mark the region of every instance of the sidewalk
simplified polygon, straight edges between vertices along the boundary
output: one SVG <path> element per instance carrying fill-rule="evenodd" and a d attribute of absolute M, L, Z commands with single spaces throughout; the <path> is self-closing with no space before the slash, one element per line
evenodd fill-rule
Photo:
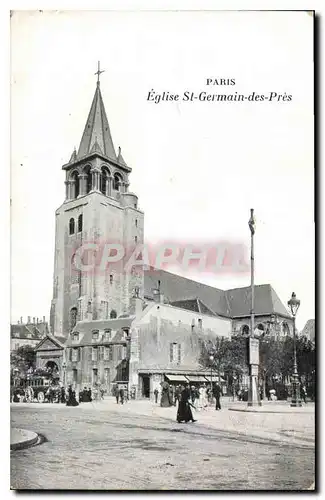
<path fill-rule="evenodd" d="M 226 432 L 241 436 L 248 436 L 285 444 L 290 444 L 310 448 L 314 448 L 315 417 L 313 404 L 300 408 L 291 408 L 286 401 L 278 405 L 274 402 L 265 402 L 265 408 L 269 411 L 246 412 L 247 403 L 240 403 L 236 405 L 242 411 L 228 411 L 234 405 L 233 401 L 221 401 L 222 411 L 216 411 L 213 406 L 201 411 L 192 410 L 198 422 L 195 426 L 202 424 L 220 432 Z M 117 405 L 115 399 L 109 398 L 93 405 L 99 409 L 107 408 L 117 412 L 148 416 L 155 416 L 172 422 L 176 422 L 177 407 L 163 408 L 149 400 L 131 400 L 122 405 Z M 289 410 L 300 410 L 299 414 Z"/>
<path fill-rule="evenodd" d="M 291 408 L 288 402 L 263 402 L 262 411 L 245 411 L 248 403 L 242 402 L 233 403 L 232 398 L 223 398 L 221 402 L 222 410 L 217 412 L 212 405 L 201 411 L 192 410 L 197 421 L 194 425 L 197 429 L 202 425 L 218 431 L 223 434 L 227 434 L 231 437 L 257 439 L 263 442 L 274 442 L 285 445 L 294 445 L 304 448 L 313 449 L 315 444 L 315 407 L 312 402 L 300 408 Z M 87 403 L 82 403 L 77 407 L 70 407 L 72 413 L 83 411 L 102 411 L 160 418 L 171 423 L 176 423 L 177 406 L 163 408 L 149 400 L 129 400 L 122 405 L 116 403 L 115 397 L 106 397 L 103 401 Z M 51 405 L 60 411 L 68 408 L 64 405 L 59 404 L 19 403 L 12 403 L 12 406 L 28 406 L 40 410 Z M 238 411 L 230 411 L 234 406 Z"/>

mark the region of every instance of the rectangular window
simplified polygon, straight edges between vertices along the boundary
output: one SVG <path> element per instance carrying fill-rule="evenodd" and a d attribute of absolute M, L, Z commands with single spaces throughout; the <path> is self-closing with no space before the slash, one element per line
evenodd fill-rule
<path fill-rule="evenodd" d="M 98 361 L 98 348 L 92 348 L 92 361 Z"/>
<path fill-rule="evenodd" d="M 105 368 L 104 371 L 104 377 L 105 385 L 109 385 L 110 383 L 110 370 L 109 368 Z"/>
<path fill-rule="evenodd" d="M 126 359 L 127 355 L 127 350 L 126 346 L 122 346 L 122 359 Z"/>
<path fill-rule="evenodd" d="M 98 331 L 94 331 L 92 334 L 92 340 L 94 341 L 98 341 L 99 337 L 99 333 Z"/>
<path fill-rule="evenodd" d="M 110 284 L 113 284 L 113 276 L 114 275 L 110 274 Z"/>
<path fill-rule="evenodd" d="M 104 349 L 104 359 L 105 361 L 109 361 L 110 359 L 110 351 L 111 351 L 110 347 L 105 346 Z"/>
<path fill-rule="evenodd" d="M 126 339 L 129 335 L 129 330 L 127 329 L 123 329 L 123 338 Z"/>
<path fill-rule="evenodd" d="M 181 344 L 175 343 L 170 343 L 170 362 L 175 363 L 180 363 L 181 361 Z"/>
<path fill-rule="evenodd" d="M 92 383 L 93 385 L 97 384 L 98 380 L 98 369 L 93 369 L 92 372 Z"/>
<path fill-rule="evenodd" d="M 72 362 L 76 362 L 79 361 L 79 350 L 78 348 L 74 348 L 72 351 Z"/>
<path fill-rule="evenodd" d="M 181 344 L 178 344 L 178 363 L 181 364 L 181 354 L 182 356 L 181 349 Z"/>
<path fill-rule="evenodd" d="M 170 362 L 173 362 L 174 360 L 173 353 L 174 355 L 173 344 L 174 343 L 170 343 Z"/>
<path fill-rule="evenodd" d="M 117 346 L 117 360 L 122 360 L 122 346 Z"/>
<path fill-rule="evenodd" d="M 102 319 L 108 319 L 108 302 L 106 301 L 101 301 L 101 307 L 102 315 Z"/>
<path fill-rule="evenodd" d="M 104 341 L 109 342 L 111 339 L 112 335 L 111 330 L 105 330 L 104 332 L 103 339 Z"/>
<path fill-rule="evenodd" d="M 201 330 L 202 328 L 202 319 L 198 319 L 198 326 Z"/>

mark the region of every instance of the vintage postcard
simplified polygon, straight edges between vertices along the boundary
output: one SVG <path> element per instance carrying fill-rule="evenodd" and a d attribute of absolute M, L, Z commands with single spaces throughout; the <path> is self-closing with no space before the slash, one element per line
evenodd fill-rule
<path fill-rule="evenodd" d="M 315 366 L 314 105 L 314 11 L 19 11 L 11 12 L 11 270 L 12 292 L 10 344 L 11 470 L 11 490 L 202 491 L 298 491 L 315 489 Z"/>

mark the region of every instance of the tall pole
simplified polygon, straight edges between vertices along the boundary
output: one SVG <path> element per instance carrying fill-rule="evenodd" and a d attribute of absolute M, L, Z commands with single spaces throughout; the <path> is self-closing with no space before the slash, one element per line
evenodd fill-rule
<path fill-rule="evenodd" d="M 253 231 L 251 228 L 251 282 L 251 309 L 250 324 L 250 328 L 251 336 L 255 335 L 254 334 L 254 281 L 254 241 L 255 227 Z M 254 209 L 251 209 L 251 220 L 254 221 Z"/>
<path fill-rule="evenodd" d="M 300 398 L 300 387 L 298 371 L 297 366 L 296 343 L 296 334 L 295 319 L 295 315 L 293 315 L 293 339 L 294 357 L 292 381 L 292 395 L 291 406 L 294 407 L 298 407 L 302 406 L 302 404 Z"/>
<path fill-rule="evenodd" d="M 248 222 L 251 234 L 251 300 L 250 323 L 250 333 L 248 341 L 249 345 L 249 358 L 250 382 L 248 402 L 248 406 L 257 406 L 261 404 L 258 394 L 258 386 L 257 388 L 258 380 L 259 352 L 259 340 L 254 338 L 254 294 L 255 290 L 254 283 L 254 240 L 255 228 L 254 209 L 250 209 L 251 214 Z"/>

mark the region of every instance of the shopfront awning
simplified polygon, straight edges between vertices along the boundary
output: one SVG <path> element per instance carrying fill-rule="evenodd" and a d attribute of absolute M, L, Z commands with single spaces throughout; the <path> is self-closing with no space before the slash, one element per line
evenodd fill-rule
<path fill-rule="evenodd" d="M 165 374 L 166 378 L 171 382 L 188 382 L 187 378 L 183 375 L 175 375 Z"/>
<path fill-rule="evenodd" d="M 205 377 L 209 383 L 212 379 L 212 382 L 225 382 L 225 380 L 223 378 L 216 375 L 212 375 L 212 378 L 211 375 L 206 374 Z"/>
<path fill-rule="evenodd" d="M 186 379 L 187 378 L 189 382 L 200 382 L 205 383 L 209 380 L 204 376 L 202 375 L 186 375 Z"/>

